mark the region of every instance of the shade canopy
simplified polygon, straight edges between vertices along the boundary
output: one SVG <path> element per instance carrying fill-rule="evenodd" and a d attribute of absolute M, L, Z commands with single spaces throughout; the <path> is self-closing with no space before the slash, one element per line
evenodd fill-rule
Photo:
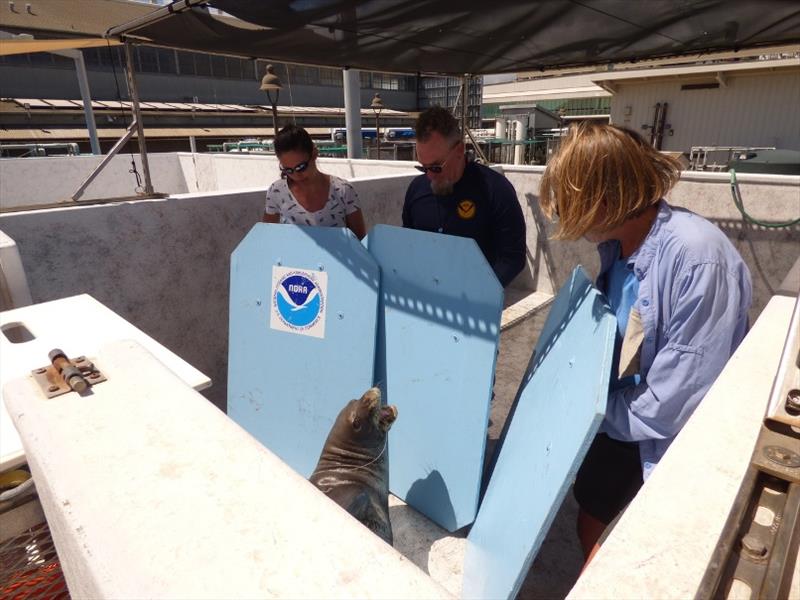
<path fill-rule="evenodd" d="M 624 0 L 508 0 L 499 4 L 473 0 L 322 0 L 315 2 L 264 0 L 210 0 L 206 3 L 246 22 L 242 23 L 212 14 L 200 5 L 172 12 L 157 22 L 132 25 L 120 34 L 154 44 L 193 50 L 316 65 L 411 73 L 484 74 L 573 67 L 800 42 L 800 5 L 794 0 L 696 0 L 692 1 L 652 0 L 643 3 Z"/>
<path fill-rule="evenodd" d="M 23 39 L 4 39 L 0 40 L 0 56 L 38 52 L 53 52 L 72 49 L 99 47 L 106 47 L 109 45 L 119 45 L 119 41 L 94 38 L 47 39 Z"/>

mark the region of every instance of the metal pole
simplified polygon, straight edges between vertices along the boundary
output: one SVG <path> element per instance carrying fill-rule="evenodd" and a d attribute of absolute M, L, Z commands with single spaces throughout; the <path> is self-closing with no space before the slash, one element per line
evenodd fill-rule
<path fill-rule="evenodd" d="M 274 133 L 276 139 L 278 135 L 278 116 L 276 104 L 277 98 L 273 102 L 270 95 L 268 92 L 268 96 L 271 102 L 272 114 Z"/>
<path fill-rule="evenodd" d="M 99 174 L 119 151 L 131 138 L 137 125 L 137 121 L 134 119 L 127 129 L 125 134 L 116 142 L 96 168 L 90 174 L 71 197 L 72 201 L 77 201 L 82 196 L 86 189 L 90 184 Z"/>
<path fill-rule="evenodd" d="M 196 142 L 195 136 L 189 136 L 190 150 L 193 154 L 197 153 Z"/>
<path fill-rule="evenodd" d="M 139 102 L 134 71 L 134 64 L 131 44 L 127 42 L 124 44 L 126 59 L 126 71 L 130 97 L 133 105 L 134 117 L 136 123 L 138 142 L 145 183 L 145 194 L 150 195 L 154 193 L 150 175 L 143 124 L 141 118 Z"/>
<path fill-rule="evenodd" d="M 68 49 L 67 50 L 53 51 L 52 53 L 70 58 L 74 61 L 81 95 L 83 103 L 86 124 L 89 135 L 90 145 L 93 154 L 98 155 L 102 154 L 98 139 L 96 124 L 91 103 L 91 96 L 83 54 L 80 50 Z"/>
<path fill-rule="evenodd" d="M 376 111 L 376 132 L 377 154 L 377 159 L 380 160 L 381 158 L 381 141 L 380 137 L 379 116 Z"/>
<path fill-rule="evenodd" d="M 347 68 L 343 70 L 343 78 L 345 109 L 345 114 L 347 134 L 347 150 L 349 158 L 362 158 L 361 114 L 360 107 L 360 74 L 358 70 Z"/>
<path fill-rule="evenodd" d="M 462 135 L 466 135 L 467 126 L 466 124 L 467 102 L 467 86 L 468 76 L 464 75 L 462 78 L 462 90 L 461 97 L 462 110 L 461 121 Z"/>
<path fill-rule="evenodd" d="M 75 63 L 84 110 L 86 123 L 89 134 L 91 150 L 93 154 L 98 155 L 102 154 L 99 143 L 96 125 L 91 102 L 91 95 L 89 87 L 88 79 L 83 53 L 77 50 L 73 59 Z"/>

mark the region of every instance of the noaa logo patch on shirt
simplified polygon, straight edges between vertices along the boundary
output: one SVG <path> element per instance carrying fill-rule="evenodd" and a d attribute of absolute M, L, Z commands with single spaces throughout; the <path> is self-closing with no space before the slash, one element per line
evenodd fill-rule
<path fill-rule="evenodd" d="M 327 275 L 324 271 L 311 271 L 273 266 L 272 278 L 270 327 L 277 330 L 320 338 L 324 338 L 326 305 Z"/>
<path fill-rule="evenodd" d="M 467 220 L 474 218 L 476 211 L 476 207 L 475 203 L 471 200 L 461 200 L 457 205 L 457 212 L 458 216 L 462 219 Z"/>

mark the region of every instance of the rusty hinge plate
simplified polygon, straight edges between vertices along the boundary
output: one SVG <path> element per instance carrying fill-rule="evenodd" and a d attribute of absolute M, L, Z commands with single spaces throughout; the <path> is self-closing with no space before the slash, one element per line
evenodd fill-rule
<path fill-rule="evenodd" d="M 34 379 L 48 399 L 56 397 L 73 391 L 56 367 L 52 364 L 33 370 L 31 373 Z M 94 364 L 85 357 L 82 356 L 70 361 L 81 373 L 89 387 L 108 380 L 96 367 Z"/>

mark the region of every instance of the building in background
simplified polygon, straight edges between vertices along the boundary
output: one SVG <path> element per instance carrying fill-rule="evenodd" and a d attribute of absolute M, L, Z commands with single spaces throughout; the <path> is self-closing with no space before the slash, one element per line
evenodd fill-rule
<path fill-rule="evenodd" d="M 419 111 L 434 106 L 440 106 L 450 109 L 457 118 L 461 119 L 462 107 L 462 79 L 455 77 L 429 76 L 421 76 L 418 83 L 419 95 Z M 466 108 L 466 126 L 474 130 L 480 128 L 482 124 L 483 82 L 483 77 L 470 77 L 467 85 Z"/>
<path fill-rule="evenodd" d="M 245 138 L 271 135 L 271 112 L 259 84 L 269 62 L 140 45 L 133 52 L 138 87 L 148 139 L 153 139 L 151 151 L 187 150 L 189 137 L 196 137 L 198 150 Z M 78 143 L 81 151 L 88 151 L 88 133 L 85 128 L 74 61 L 65 56 L 48 52 L 0 56 L 0 143 L 63 142 Z M 99 37 L 109 28 L 153 11 L 160 2 L 113 0 L 91 3 L 91 10 L 79 13 L 70 2 L 59 0 L 36 0 L 30 11 L 9 6 L 0 9 L 0 30 L 7 35 L 28 34 L 36 38 Z M 275 71 L 283 85 L 278 104 L 280 122 L 293 122 L 313 130 L 316 138 L 327 138 L 331 129 L 345 125 L 342 69 L 274 63 Z M 418 111 L 437 104 L 453 109 L 460 115 L 460 79 L 362 71 L 360 77 L 363 127 L 375 126 L 369 106 L 375 93 L 380 93 L 385 109 L 381 116 L 381 127 L 411 126 Z M 124 51 L 118 46 L 81 49 L 86 65 L 92 99 L 99 103 L 95 107 L 98 132 L 104 152 L 118 139 L 130 121 L 129 99 L 124 68 Z M 470 127 L 480 125 L 481 85 L 478 77 L 470 83 L 467 106 Z"/>
<path fill-rule="evenodd" d="M 639 132 L 658 149 L 684 155 L 692 168 L 724 168 L 729 161 L 752 150 L 769 149 L 788 151 L 782 157 L 800 153 L 800 46 L 668 60 L 649 61 L 646 65 L 630 64 L 606 66 L 580 72 L 572 70 L 547 75 L 527 73 L 519 74 L 512 80 L 484 84 L 483 90 L 483 125 L 494 130 L 496 140 L 510 145 L 527 144 L 545 146 L 545 152 L 515 152 L 516 161 L 538 164 L 555 149 L 549 141 L 556 132 L 524 126 L 535 111 L 549 111 L 559 116 L 563 127 L 576 120 L 593 120 L 621 125 Z"/>

